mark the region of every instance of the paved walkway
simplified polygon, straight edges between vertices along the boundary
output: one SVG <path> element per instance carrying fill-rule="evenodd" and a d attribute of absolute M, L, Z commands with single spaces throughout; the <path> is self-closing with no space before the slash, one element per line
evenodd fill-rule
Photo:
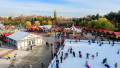
<path fill-rule="evenodd" d="M 15 49 L 11 49 L 13 50 L 10 50 L 7 52 L 0 55 L 0 58 L 2 58 L 11 53 L 15 51 Z"/>

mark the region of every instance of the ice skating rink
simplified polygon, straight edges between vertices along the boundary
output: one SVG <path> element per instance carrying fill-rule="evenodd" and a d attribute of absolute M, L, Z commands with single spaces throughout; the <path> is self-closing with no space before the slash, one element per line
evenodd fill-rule
<path fill-rule="evenodd" d="M 63 59 L 63 63 L 60 62 L 60 60 L 61 52 L 60 55 L 58 56 L 59 62 L 59 68 L 86 68 L 85 65 L 86 60 L 87 60 L 90 67 L 91 68 L 106 68 L 103 63 L 102 65 L 101 63 L 105 57 L 106 59 L 107 57 L 107 61 L 110 66 L 110 68 L 114 68 L 114 64 L 117 62 L 118 63 L 118 67 L 116 68 L 120 68 L 120 54 L 117 54 L 118 50 L 118 47 L 120 50 L 120 42 L 115 42 L 115 44 L 112 48 L 112 45 L 111 47 L 112 41 L 110 45 L 109 45 L 108 41 L 103 41 L 103 45 L 101 46 L 98 45 L 101 43 L 96 44 L 98 43 L 91 43 L 91 45 L 88 44 L 88 40 L 80 40 L 80 43 L 79 40 L 76 44 L 75 40 L 71 40 L 71 42 L 70 44 L 70 40 L 66 40 L 65 42 L 65 46 L 63 50 L 60 52 L 64 51 L 63 52 L 63 57 L 64 55 L 64 53 L 68 52 L 68 48 L 71 47 L 72 47 L 76 57 L 73 57 L 73 54 L 67 53 L 69 54 L 67 59 L 66 57 L 66 60 Z M 89 59 L 86 59 L 86 53 L 92 54 L 89 56 Z M 79 58 L 79 52 L 80 50 L 82 54 L 82 58 Z M 56 68 L 56 62 L 54 63 L 52 68 Z M 98 55 L 98 57 L 96 57 L 96 52 L 100 53 Z M 94 61 L 91 56 L 93 55 L 95 56 Z"/>

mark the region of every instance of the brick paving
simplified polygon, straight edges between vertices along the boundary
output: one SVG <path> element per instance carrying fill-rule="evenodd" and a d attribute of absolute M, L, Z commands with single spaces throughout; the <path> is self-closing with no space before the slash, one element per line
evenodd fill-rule
<path fill-rule="evenodd" d="M 15 50 L 16 49 L 11 49 L 13 50 L 10 50 L 7 52 L 0 55 L 0 58 L 2 58 L 9 54 L 10 53 L 14 52 Z"/>

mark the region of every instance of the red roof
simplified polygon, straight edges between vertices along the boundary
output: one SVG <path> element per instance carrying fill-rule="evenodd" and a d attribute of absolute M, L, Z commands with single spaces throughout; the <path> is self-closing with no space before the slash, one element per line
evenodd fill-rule
<path fill-rule="evenodd" d="M 39 30 L 39 28 L 36 28 L 36 30 Z"/>
<path fill-rule="evenodd" d="M 86 27 L 81 27 L 83 29 Z"/>
<path fill-rule="evenodd" d="M 95 29 L 95 31 L 98 31 L 100 29 Z"/>
<path fill-rule="evenodd" d="M 34 30 L 36 27 L 37 26 L 29 26 L 31 27 L 29 28 Z"/>
<path fill-rule="evenodd" d="M 118 36 L 120 35 L 120 32 L 114 32 L 115 35 Z"/>
<path fill-rule="evenodd" d="M 111 34 L 115 32 L 113 31 L 107 31 Z"/>
<path fill-rule="evenodd" d="M 98 30 L 101 32 L 104 30 L 100 29 Z"/>
<path fill-rule="evenodd" d="M 87 29 L 87 27 L 83 27 L 86 29 Z"/>
<path fill-rule="evenodd" d="M 10 33 L 5 33 L 1 35 L 6 37 L 12 34 Z"/>
<path fill-rule="evenodd" d="M 107 30 L 102 30 L 106 33 L 109 31 Z"/>
<path fill-rule="evenodd" d="M 63 29 L 65 28 L 61 26 L 60 28 L 59 26 L 59 29 Z"/>

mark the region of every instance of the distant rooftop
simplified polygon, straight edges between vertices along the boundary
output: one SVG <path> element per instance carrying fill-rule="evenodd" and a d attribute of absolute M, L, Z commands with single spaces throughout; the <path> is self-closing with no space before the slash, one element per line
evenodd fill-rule
<path fill-rule="evenodd" d="M 10 38 L 17 41 L 18 40 L 30 34 L 30 33 L 20 31 L 18 32 L 17 32 L 8 36 L 8 38 Z"/>

